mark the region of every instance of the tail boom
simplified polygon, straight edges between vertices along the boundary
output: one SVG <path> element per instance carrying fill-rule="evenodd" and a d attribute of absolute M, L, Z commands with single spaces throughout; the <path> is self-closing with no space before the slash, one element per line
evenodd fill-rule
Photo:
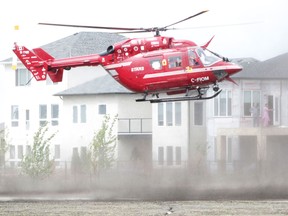
<path fill-rule="evenodd" d="M 50 78 L 53 82 L 61 82 L 63 77 L 63 73 L 64 69 L 68 70 L 72 67 L 87 66 L 96 66 L 100 64 L 103 60 L 100 55 L 96 54 L 92 55 L 76 57 L 59 59 L 55 59 L 41 48 L 37 48 L 32 51 L 28 49 L 24 46 L 19 46 L 15 43 L 13 51 L 19 59 L 24 65 L 32 74 L 37 81 L 46 80 L 48 74 Z"/>

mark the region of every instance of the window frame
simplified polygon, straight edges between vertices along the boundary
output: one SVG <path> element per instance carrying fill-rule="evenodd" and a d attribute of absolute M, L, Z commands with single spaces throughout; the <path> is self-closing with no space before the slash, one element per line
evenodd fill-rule
<path fill-rule="evenodd" d="M 252 115 L 251 111 L 250 110 L 253 104 L 258 104 L 258 107 L 262 107 L 261 104 L 261 91 L 259 90 L 243 90 L 242 94 L 243 100 L 242 108 L 243 108 L 242 116 L 245 117 L 251 117 Z M 249 98 L 251 100 L 246 103 L 247 99 L 245 97 L 245 93 L 250 93 Z M 258 99 L 255 98 L 258 96 Z M 257 93 L 258 95 L 255 94 Z"/>
<path fill-rule="evenodd" d="M 31 85 L 30 79 L 31 80 L 32 76 L 31 72 L 28 69 L 24 68 L 18 68 L 17 70 L 16 68 L 15 75 L 15 86 L 27 86 Z"/>
<path fill-rule="evenodd" d="M 158 126 L 170 126 L 168 127 L 175 126 L 181 126 L 182 124 L 182 103 L 180 102 L 167 102 L 163 103 L 158 103 L 157 112 L 157 118 Z"/>
<path fill-rule="evenodd" d="M 80 105 L 73 105 L 72 108 L 72 123 L 74 124 L 76 124 L 81 123 L 79 124 L 87 123 L 87 106 L 86 104 L 82 104 Z"/>
<path fill-rule="evenodd" d="M 11 127 L 18 127 L 19 125 L 19 105 L 11 105 Z"/>
<path fill-rule="evenodd" d="M 222 91 L 218 96 L 214 98 L 213 102 L 213 111 L 214 117 L 232 117 L 232 90 L 222 90 Z M 224 109 L 225 107 L 225 111 Z"/>

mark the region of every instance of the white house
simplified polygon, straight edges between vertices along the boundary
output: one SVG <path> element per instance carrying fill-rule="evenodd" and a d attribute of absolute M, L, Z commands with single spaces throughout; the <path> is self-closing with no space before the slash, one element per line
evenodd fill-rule
<path fill-rule="evenodd" d="M 30 72 L 19 62 L 17 64 L 17 71 L 12 70 L 11 66 L 12 58 L 1 61 L 0 82 L 0 87 L 3 94 L 1 105 L 0 121 L 2 126 L 5 130 L 10 147 L 9 151 L 6 155 L 6 159 L 13 165 L 21 160 L 23 156 L 29 150 L 34 134 L 42 123 L 46 121 L 50 122 L 50 132 L 53 133 L 60 130 L 62 126 L 61 121 L 63 102 L 61 98 L 52 95 L 70 87 L 74 86 L 105 74 L 101 67 L 93 67 L 75 68 L 64 74 L 63 82 L 54 84 L 48 79 L 42 82 L 36 82 L 32 77 Z M 106 49 L 109 45 L 124 39 L 124 37 L 119 35 L 106 33 L 102 33 L 80 32 L 41 47 L 56 58 L 60 58 L 81 55 L 86 55 L 97 52 L 101 52 Z M 53 141 L 52 146 L 53 157 L 62 161 L 60 149 L 61 151 L 62 134 L 58 132 Z"/>

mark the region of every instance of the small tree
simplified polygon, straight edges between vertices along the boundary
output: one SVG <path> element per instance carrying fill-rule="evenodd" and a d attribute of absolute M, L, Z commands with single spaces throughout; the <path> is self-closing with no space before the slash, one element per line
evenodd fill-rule
<path fill-rule="evenodd" d="M 101 129 L 94 133 L 94 135 L 92 141 L 90 145 L 90 155 L 92 167 L 94 171 L 94 173 L 99 173 L 103 170 L 106 169 L 111 168 L 115 159 L 114 157 L 116 144 L 115 142 L 116 140 L 116 136 L 112 134 L 113 132 L 113 128 L 115 124 L 117 117 L 117 116 L 114 117 L 110 123 L 110 115 L 105 115 L 102 124 Z"/>
<path fill-rule="evenodd" d="M 50 141 L 55 137 L 56 133 L 51 134 L 53 135 L 48 136 L 46 135 L 48 131 L 48 123 L 47 121 L 44 125 L 39 127 L 38 131 L 34 134 L 33 141 L 33 145 L 30 153 L 29 153 L 23 157 L 21 165 L 23 173 L 28 175 L 32 177 L 33 178 L 44 178 L 50 175 L 53 171 L 54 167 L 53 165 L 54 161 L 49 159 L 50 153 Z"/>

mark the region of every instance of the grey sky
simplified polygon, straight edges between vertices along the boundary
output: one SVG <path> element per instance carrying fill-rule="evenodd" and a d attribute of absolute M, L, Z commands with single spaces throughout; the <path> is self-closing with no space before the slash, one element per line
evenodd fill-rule
<path fill-rule="evenodd" d="M 64 0 L 59 1 L 53 0 L 48 1 L 16 0 L 11 0 L 6 2 L 2 9 L 0 16 L 0 59 L 2 60 L 13 55 L 12 50 L 14 40 L 20 45 L 24 45 L 30 48 L 34 48 L 80 31 L 94 31 L 90 29 L 40 26 L 36 23 L 43 22 L 89 25 L 125 27 L 154 27 L 165 26 L 190 16 L 203 10 L 209 10 L 209 12 L 175 26 L 178 28 L 190 28 L 184 30 L 163 32 L 162 35 L 172 36 L 181 39 L 188 39 L 193 41 L 200 45 L 205 43 L 214 35 L 216 35 L 209 48 L 218 53 L 231 58 L 252 57 L 262 60 L 274 57 L 280 54 L 288 52 L 288 25 L 287 0 L 243 0 L 239 1 L 225 0 L 194 0 L 162 1 L 146 2 L 148 1 L 118 0 L 103 1 L 85 0 L 78 1 Z M 143 34 L 127 34 L 126 37 L 140 37 L 153 36 L 153 33 Z M 232 24 L 238 24 L 241 23 L 252 23 L 254 24 L 235 25 L 223 27 L 206 27 L 209 26 Z M 20 30 L 14 31 L 14 25 L 20 25 Z"/>

